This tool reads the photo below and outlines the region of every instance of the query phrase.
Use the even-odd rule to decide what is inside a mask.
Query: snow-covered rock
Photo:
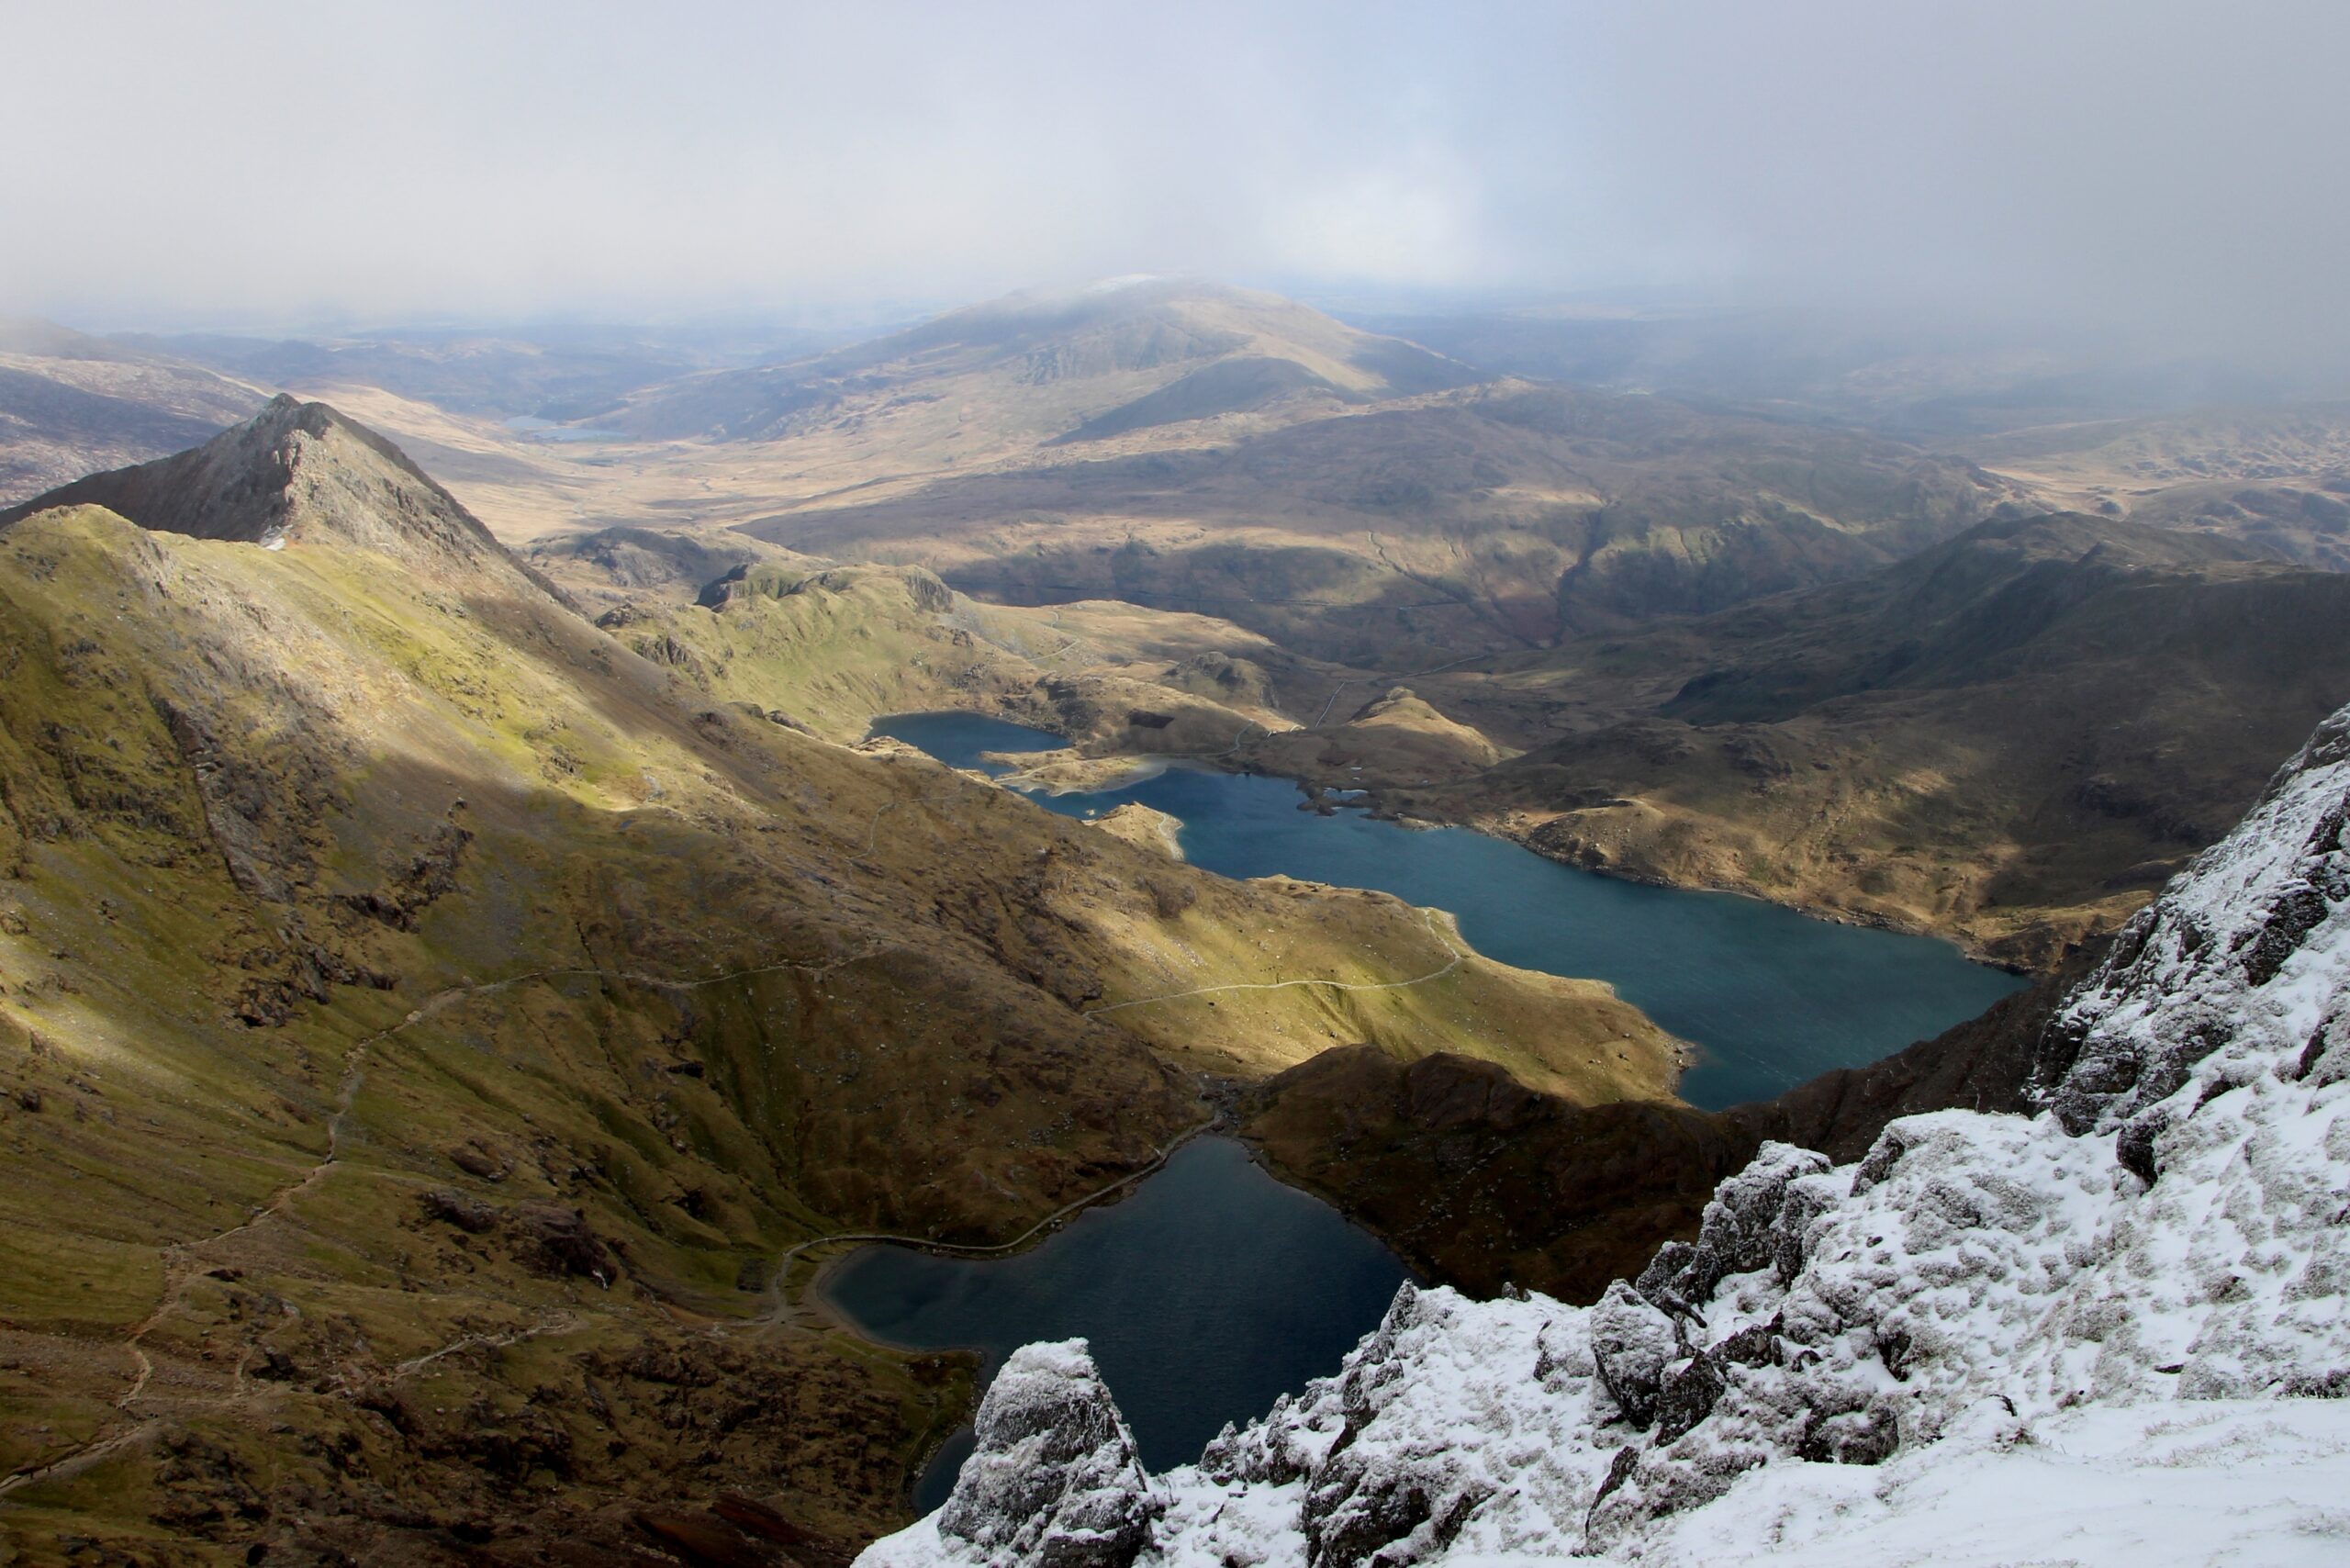
[[[915,1529],[878,1543],[861,1560],[873,1565],[952,1561],[997,1568],[1033,1563],[1040,1568],[1127,1568],[1146,1545],[1152,1518],[1165,1501],[1139,1463],[1130,1431],[1101,1380],[1084,1339],[1024,1346],[1007,1359],[982,1400],[975,1423],[976,1444],[946,1506]]]
[[[1338,1568],[1584,1556],[1654,1563],[2350,1562],[2350,709],[2326,722],[2233,834],[2194,862],[2120,937],[2107,963],[2067,1001],[2046,1044],[2039,1116],[1948,1111],[1897,1120],[1850,1167],[1777,1144],[1719,1189],[1695,1243],[1674,1245],[1591,1308],[1407,1288],[1344,1368],[1157,1482],[1141,1477],[1106,1394],[1006,1401],[1073,1423],[1069,1438],[1049,1438],[1027,1417],[983,1441],[946,1509],[868,1552],[867,1568],[1111,1561],[1059,1555],[1058,1540],[1110,1538],[1149,1568]],[[1055,1375],[1098,1392],[1090,1366]],[[1069,1346],[1023,1351],[1063,1367]]]

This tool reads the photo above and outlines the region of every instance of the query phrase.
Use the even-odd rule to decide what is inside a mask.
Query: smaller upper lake
[[[1315,1197],[1284,1185],[1258,1167],[1233,1139],[1196,1137],[1118,1203],[1086,1210],[1035,1248],[1006,1257],[966,1260],[883,1245],[853,1252],[822,1278],[822,1296],[867,1336],[912,1349],[973,1348],[983,1353],[982,1387],[1011,1350],[1033,1341],[1084,1337],[1151,1470],[1191,1462],[1225,1424],[1260,1416],[1278,1396],[1337,1370],[1346,1353],[1378,1323],[1407,1271],[1382,1244]],[[968,1431],[934,1459],[917,1489],[916,1505],[924,1513],[943,1503],[971,1445]]]
[[[1503,839],[1460,828],[1413,830],[1350,810],[1327,818],[1301,809],[1298,789],[1286,780],[1177,767],[1128,786],[1096,793],[1031,797],[1049,811],[1086,818],[1134,800],[1180,817],[1186,857],[1204,868],[1241,879],[1279,873],[1325,883],[1374,889],[1452,913],[1479,953],[1518,967],[1605,981],[1700,1054],[1678,1088],[1688,1103],[1707,1110],[1770,1097],[1832,1068],[1866,1064],[1974,1016],[2025,982],[1936,939],[1831,923],[1747,897],[1641,885],[1567,868]],[[979,767],[980,753],[1047,750],[1066,744],[1056,735],[972,714],[947,712],[885,717],[872,727],[957,767]]]
[[[537,416],[519,415],[504,421],[505,428],[532,441],[560,442],[621,441],[626,439],[623,432],[604,429],[568,426]]]

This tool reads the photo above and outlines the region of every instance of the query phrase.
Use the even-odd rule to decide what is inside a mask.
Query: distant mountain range
[[[162,455],[206,439],[223,426],[252,414],[268,396],[255,386],[163,353],[151,353],[43,322],[0,319],[0,504],[39,492],[96,469]]]
[[[772,441],[850,419],[899,424],[918,440],[943,416],[974,452],[1010,439],[1076,443],[1169,424],[1257,412],[1277,405],[1349,406],[1482,380],[1480,372],[1401,340],[1360,331],[1281,297],[1186,282],[1142,280],[1071,295],[1020,296],[949,313],[905,330],[809,358],[755,369],[715,371],[642,392],[587,416],[589,421],[650,440]]]
[[[1332,751],[1381,773],[1373,741],[1407,746],[1382,784],[1400,810],[1478,820],[1583,862],[1953,932],[2023,962],[2109,920],[2217,827],[2253,786],[2232,757],[2281,745],[2334,691],[2333,584],[2259,566],[2350,565],[2350,413],[2338,406],[2071,418],[2117,407],[2084,393],[2062,407],[1998,391],[2025,387],[2036,364],[1768,317],[1513,318],[1404,324],[1458,353],[1348,325],[1290,300],[1185,280],[1128,279],[1087,291],[999,299],[871,340],[755,366],[682,364],[732,352],[705,342],[600,333],[563,341],[391,334],[333,343],[241,345],[235,364],[352,376],[491,409],[576,397],[576,419],[538,441],[380,386],[352,389],[408,450],[599,611],[631,604],[648,617],[622,634],[735,667],[677,609],[728,569],[870,562],[934,571],[950,591],[1054,617],[1120,603],[1203,621],[1192,651],[1256,666],[1268,715],[1339,723],[1392,685],[1420,705],[1399,708]],[[20,331],[41,363],[108,366],[121,386],[209,387],[209,415],[126,406],[154,441],[258,394],[188,365],[155,366],[140,349]],[[2008,430],[1962,422],[1920,446],[1861,407],[1941,392],[2067,423]],[[901,675],[813,689],[755,684],[788,711],[804,691],[849,723],[860,700]],[[1615,383],[1611,390],[1495,374],[1540,367]],[[1312,747],[1260,743],[1310,774]]]
[[[705,370],[807,353],[838,341],[838,334],[791,329],[695,330],[641,327],[546,326],[502,330],[414,330],[316,338],[274,338],[212,333],[133,334],[116,340],[129,347],[192,361],[258,385],[319,390],[341,386],[373,386],[457,413],[497,420],[518,418],[556,421],[578,418],[639,388]]]

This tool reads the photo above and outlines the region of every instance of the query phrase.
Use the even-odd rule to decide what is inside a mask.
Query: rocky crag
[[[1211,1444],[1195,1465],[1125,1483],[1028,1459],[1042,1434],[984,1445],[947,1510],[869,1550],[866,1568],[966,1564],[1303,1563],[1314,1568],[1570,1557],[1646,1562],[2338,1562],[2350,1540],[2339,1500],[2350,1477],[2350,709],[2326,722],[2237,829],[2173,881],[2039,1032],[2032,1114],[1950,1110],[1894,1120],[1852,1163],[1774,1143],[1715,1193],[1695,1241],[1670,1245],[1588,1309],[1516,1293],[1490,1302],[1408,1287],[1340,1372]],[[1030,1362],[1024,1408],[1081,1406],[1090,1428],[1115,1424],[1080,1356],[1065,1346]],[[1082,1518],[1056,1511],[1082,1487]]]

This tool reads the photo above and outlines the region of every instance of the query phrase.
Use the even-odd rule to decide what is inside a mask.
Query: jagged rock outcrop
[[[1639,1295],[1686,1315],[1694,1310],[1690,1304],[1708,1299],[1725,1277],[1775,1266],[1783,1277],[1792,1277],[1798,1263],[1789,1255],[1784,1225],[1790,1184],[1801,1178],[1819,1174],[1830,1167],[1825,1156],[1777,1143],[1765,1143],[1747,1168],[1722,1182],[1703,1213],[1698,1238],[1693,1243],[1670,1243],[1660,1249],[1637,1283]]]
[[[2335,1499],[2350,1482],[2350,709],[2325,722],[2237,830],[2178,877],[2059,1011],[2044,1036],[2038,1114],[1943,1111],[1897,1119],[1851,1165],[1774,1143],[1716,1193],[1695,1243],[1671,1248],[1590,1309],[1514,1294],[1478,1304],[1448,1290],[1407,1292],[1344,1369],[1162,1479],[1169,1497],[1144,1562],[1338,1566],[1581,1555],[1647,1562],[1938,1561],[2337,1562],[2350,1540]],[[918,1529],[874,1549],[893,1568],[923,1564]]]
[[[1619,1280],[1589,1312],[1588,1335],[1596,1376],[1623,1422],[1637,1430],[1653,1425],[1667,1368],[1685,1351],[1685,1344],[1667,1313]]]
[[[2119,935],[2102,969],[2075,996],[2054,1026],[2042,1069],[2049,1104],[2071,1131],[2120,1130],[2124,1152],[2151,1182],[2158,1134],[2172,1119],[2165,1103],[2216,1053],[2234,1055],[2300,1048],[2315,1061],[2329,1049],[2328,1019],[2311,1015],[2317,1000],[2286,976],[2287,969],[2307,969],[2302,956],[2313,936],[2350,902],[2350,849],[2344,841],[2350,802],[2328,794],[2325,780],[2350,761],[2350,710],[2325,720],[2299,756],[2284,767],[2240,829],[2210,851]]]
[[[0,513],[0,530],[39,511],[77,505],[99,505],[150,530],[276,547],[326,536],[384,554],[431,578],[491,574],[565,599],[562,592],[505,549],[477,519],[387,440],[319,402],[305,402],[281,393],[254,416],[197,447],[145,464],[91,475]]]
[[[1101,1379],[1084,1339],[1026,1346],[1010,1357],[989,1388],[975,1422],[977,1442],[946,1506],[923,1526],[924,1539],[901,1546],[908,1555],[940,1554],[956,1562],[996,1568],[1126,1568],[1143,1549],[1162,1497],[1141,1467],[1130,1432]]]

